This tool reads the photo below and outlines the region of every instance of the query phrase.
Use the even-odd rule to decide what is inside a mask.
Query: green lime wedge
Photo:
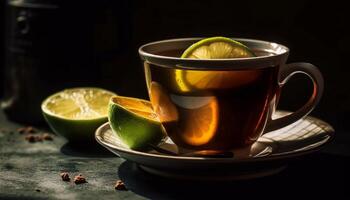
[[[118,96],[115,96],[110,99],[108,115],[109,122],[114,133],[116,133],[120,138],[129,148],[137,150],[147,148],[149,144],[156,145],[164,139],[166,135],[160,122],[157,116],[153,111],[152,106],[150,102],[145,100],[135,98]]]

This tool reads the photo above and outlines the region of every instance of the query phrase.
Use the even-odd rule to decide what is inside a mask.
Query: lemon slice
[[[188,144],[194,146],[198,146],[203,145],[207,143],[214,138],[215,134],[217,130],[219,117],[219,108],[217,100],[215,97],[196,97],[199,98],[205,99],[205,105],[198,108],[194,110],[188,111],[187,115],[189,119],[193,119],[189,122],[184,124],[184,126],[181,126],[182,132],[181,136],[184,141]]]
[[[106,90],[98,88],[73,88],[69,89],[66,89],[50,96],[44,100],[41,107],[44,117],[54,132],[67,138],[68,140],[77,142],[84,141],[94,141],[94,131],[102,124],[108,120],[107,116],[109,99],[116,94]]]
[[[241,43],[226,37],[212,37],[201,40],[187,48],[182,55],[181,58],[206,59],[220,59],[235,58],[239,58],[254,57],[255,55],[250,49]]]
[[[147,148],[149,144],[156,145],[166,136],[162,126],[159,121],[158,117],[153,111],[152,106],[150,102],[145,100],[135,98],[118,96],[115,96],[111,98],[109,105],[108,118],[112,129],[129,148],[134,149],[142,149]]]
[[[239,87],[245,84],[248,84],[256,80],[259,76],[260,71],[249,70],[245,71],[243,70],[239,71],[219,70],[208,71],[202,70],[191,70],[175,69],[175,76],[176,84],[180,91],[187,92],[194,90],[223,89]],[[204,59],[221,59],[244,58],[253,57],[255,56],[254,52],[244,45],[232,39],[223,37],[213,37],[211,38],[203,39],[187,48],[182,55],[181,58]]]

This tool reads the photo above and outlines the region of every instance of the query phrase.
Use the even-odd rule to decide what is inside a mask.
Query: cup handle
[[[270,119],[265,129],[265,133],[278,129],[282,128],[288,125],[293,123],[309,114],[319,102],[323,93],[324,86],[324,82],[323,77],[321,73],[316,66],[309,63],[292,63],[284,65],[280,68],[279,77],[279,85],[281,89],[294,74],[301,73],[306,75],[312,80],[313,84],[313,90],[312,94],[309,99],[304,106],[303,106],[298,110],[286,116],[280,118],[274,119]],[[272,108],[270,112],[273,112]],[[270,118],[272,116],[270,113]]]

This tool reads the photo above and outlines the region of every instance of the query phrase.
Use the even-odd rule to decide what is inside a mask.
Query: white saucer
[[[102,145],[117,155],[125,159],[137,163],[140,168],[149,173],[171,178],[184,179],[211,180],[231,180],[255,178],[270,175],[277,173],[285,168],[287,163],[288,159],[310,153],[318,150],[333,137],[334,129],[327,123],[319,119],[309,116],[281,129],[264,134],[251,148],[242,149],[233,151],[234,157],[230,158],[215,158],[193,157],[170,156],[153,151],[144,152],[132,150],[125,146],[121,141],[117,135],[113,133],[108,123],[105,124],[96,130],[96,140]],[[169,139],[159,147],[176,152],[178,147]],[[277,115],[284,115],[289,113],[283,112],[277,112]]]

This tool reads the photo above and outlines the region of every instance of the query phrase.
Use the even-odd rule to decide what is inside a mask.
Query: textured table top
[[[341,197],[349,196],[348,185],[350,165],[350,157],[345,155],[338,155],[329,151],[335,148],[330,144],[321,152],[292,160],[287,169],[276,175],[249,181],[221,182],[195,182],[165,179],[150,175],[140,170],[134,163],[128,162],[100,148],[89,148],[79,149],[71,145],[59,136],[54,136],[53,141],[47,141],[32,143],[25,140],[25,136],[16,132],[17,128],[22,126],[6,120],[2,112],[0,114],[0,199],[136,199],[214,199],[231,198],[237,195],[250,197],[267,195],[278,198],[285,196],[306,197],[322,196]],[[71,178],[80,173],[86,177],[88,183],[77,185],[72,182],[62,182],[60,175],[61,170],[69,172]],[[125,183],[129,191],[118,191],[114,189],[115,182],[120,179]]]

